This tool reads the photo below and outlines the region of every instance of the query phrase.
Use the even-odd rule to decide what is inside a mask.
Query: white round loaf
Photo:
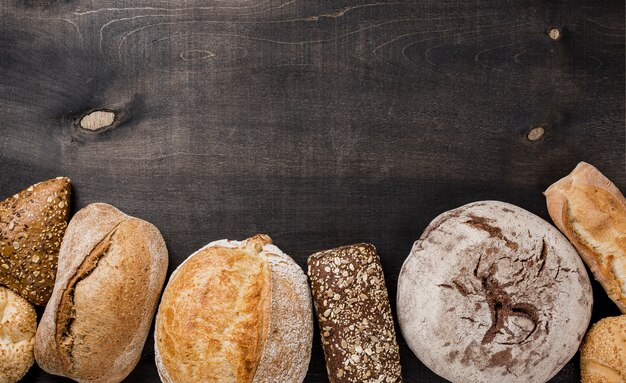
[[[174,271],[166,288],[158,312],[155,327],[155,359],[160,378],[164,383],[203,382],[299,383],[304,380],[310,360],[313,331],[313,316],[311,296],[306,275],[293,259],[271,244],[271,238],[265,235],[257,235],[245,241],[220,240],[210,243],[191,255]],[[188,318],[199,324],[187,327]]]
[[[402,268],[399,278],[397,302],[399,322],[404,338],[417,357],[434,372],[452,382],[475,383],[505,382],[513,383],[545,382],[555,375],[575,354],[589,323],[593,299],[590,283],[582,262],[572,245],[552,226],[537,216],[513,205],[494,201],[483,201],[469,204],[442,214],[433,221],[414,245]]]
[[[0,383],[14,383],[20,380],[27,372],[34,362],[33,347],[34,349],[34,340],[37,326],[36,319],[36,314],[33,306],[26,300],[7,288],[0,286]]]

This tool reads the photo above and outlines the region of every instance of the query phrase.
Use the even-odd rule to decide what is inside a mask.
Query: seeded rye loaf
[[[35,358],[39,366],[48,373],[68,377],[79,382],[115,383],[123,380],[132,370],[139,361],[166,274],[168,261],[167,249],[158,229],[146,221],[126,215],[111,205],[97,203],[86,206],[75,214],[68,227],[60,249],[58,273],[53,292],[37,330],[35,342]]]
[[[49,300],[55,281],[59,248],[66,229],[69,215],[70,179],[63,177],[58,177],[34,185],[0,202],[0,285],[4,285],[35,305],[45,305]]]
[[[335,383],[389,383],[402,381],[399,351],[382,268],[374,245],[361,243],[315,253],[308,258],[308,271],[315,303],[330,382]]]

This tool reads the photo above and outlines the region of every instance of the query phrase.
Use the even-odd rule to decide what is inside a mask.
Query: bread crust
[[[558,230],[530,212],[513,205],[496,201],[479,201],[444,213],[434,219],[414,245],[401,270],[398,281],[397,310],[400,327],[409,347],[428,368],[451,382],[476,383],[539,383],[550,380],[575,354],[589,323],[593,299],[590,283],[583,264],[573,247]]]
[[[621,316],[605,318],[594,324],[591,329],[587,334],[581,348],[581,379],[582,383],[621,383],[626,382],[626,314]]]
[[[246,247],[234,248],[207,245],[190,256],[174,271],[165,289],[156,318],[155,333],[155,358],[161,381],[168,383],[193,383],[197,382],[218,383],[248,383],[253,381],[269,331],[271,303],[271,277],[269,264],[265,258],[259,256],[263,245],[256,241],[247,241]]]
[[[14,383],[19,381],[27,372],[34,362],[33,351],[35,334],[37,325],[36,320],[37,320],[36,313],[33,306],[23,298],[9,289],[4,287],[0,286],[0,362],[0,383]]]
[[[157,228],[147,222],[127,215],[112,206],[104,204],[92,204],[77,212],[68,227],[59,256],[59,270],[53,293],[37,331],[35,346],[35,357],[41,368],[50,373],[71,378],[79,382],[104,383],[120,382],[130,373],[139,360],[165,278],[168,261],[167,250],[163,239]]]
[[[622,313],[626,313],[626,199],[615,185],[593,166],[582,161],[570,174],[549,187],[545,192],[549,214],[556,225],[568,238],[576,248],[580,255],[609,296],[616,304]]]
[[[308,259],[308,272],[311,282],[313,296],[318,319],[328,374],[331,383],[398,383],[402,382],[399,350],[384,275],[378,254],[374,246],[368,243],[360,243],[314,253]]]
[[[210,243],[188,258],[183,264],[207,249],[212,248],[214,252],[223,249],[248,249],[255,253],[268,264],[271,278],[263,283],[270,282],[271,301],[269,309],[267,332],[252,382],[257,383],[298,383],[304,381],[310,359],[313,330],[312,307],[307,279],[301,268],[287,255],[271,243],[271,238],[265,235],[257,235],[245,241],[220,240]],[[159,339],[163,339],[161,332],[165,329],[159,325],[161,306],[157,315],[157,327],[155,331],[155,360],[162,380],[167,383],[190,381],[188,377],[179,377],[177,381],[172,377],[168,367],[164,364]],[[250,380],[250,374],[240,378]],[[225,378],[215,377],[221,382]],[[175,279],[173,274],[170,280]],[[181,265],[175,273],[179,272]]]
[[[33,185],[17,194],[0,202],[0,285],[6,286],[35,305],[44,305],[48,302],[54,286],[59,248],[66,229],[69,215],[70,189],[70,180],[63,176]]]

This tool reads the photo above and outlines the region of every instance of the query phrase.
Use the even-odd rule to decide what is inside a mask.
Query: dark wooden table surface
[[[223,238],[242,239],[258,232],[270,233],[275,243],[305,267],[306,256],[315,251],[358,241],[369,241],[378,246],[393,302],[400,268],[413,243],[436,214],[471,201],[486,199],[506,200],[549,220],[542,191],[582,160],[591,162],[626,191],[624,96],[624,1],[418,1],[289,0],[89,1],[2,0],[0,7],[0,192],[2,199],[40,180],[65,174],[73,179],[73,212],[91,202],[109,202],[126,212],[153,222],[164,234],[170,253],[170,271],[206,242]],[[404,377],[407,382],[442,382],[418,361],[400,337]],[[141,361],[127,382],[158,382],[150,336]],[[94,132],[80,128],[81,117],[97,109],[115,113],[113,125]],[[318,333],[306,382],[327,382]],[[593,320],[619,313],[596,282]],[[576,356],[553,382],[577,382],[580,376]],[[34,367],[25,382],[61,382]],[[533,142],[526,137],[531,127],[543,127],[544,135]]]

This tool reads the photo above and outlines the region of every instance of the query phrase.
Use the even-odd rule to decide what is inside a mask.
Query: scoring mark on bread
[[[87,278],[96,268],[101,259],[108,253],[111,242],[111,238],[116,232],[122,221],[115,226],[90,252],[89,254],[82,262],[68,282],[66,288],[63,292],[61,298],[57,311],[56,342],[62,361],[67,367],[68,371],[74,371],[73,349],[74,343],[74,336],[72,328],[76,315],[74,304],[74,293],[78,283]]]
[[[506,292],[505,287],[498,282],[494,276],[498,267],[494,264],[487,275],[482,276],[481,280],[487,304],[491,313],[492,323],[491,327],[486,331],[482,340],[482,344],[490,343],[494,341],[501,344],[521,344],[528,340],[531,335],[535,332],[538,326],[539,317],[537,308],[533,305],[528,303],[514,303],[510,295]],[[531,329],[519,325],[514,321],[515,317],[522,319],[528,319],[531,323]],[[506,325],[514,324],[520,329],[517,333]],[[503,334],[502,340],[495,339],[499,334]]]
[[[520,266],[515,268],[511,265],[512,270],[505,282],[501,282],[498,277],[498,265],[508,257],[498,257],[498,249],[493,247],[483,248],[471,273],[464,266],[458,275],[449,282],[436,284],[444,290],[453,291],[466,298],[470,296],[477,296],[480,302],[474,302],[474,311],[479,312],[484,306],[480,303],[485,303],[489,310],[491,321],[491,326],[476,320],[473,316],[464,315],[460,319],[466,320],[478,328],[488,327],[483,336],[481,344],[495,343],[503,345],[514,345],[527,343],[538,330],[549,334],[549,318],[541,320],[538,308],[534,305],[529,303],[525,291],[518,293],[509,292],[509,288],[523,283],[529,278],[537,278],[554,281],[554,272],[559,273],[572,270],[561,268],[560,259],[555,258],[555,265],[548,266],[549,246],[544,237],[533,249],[536,254],[527,258],[517,257],[510,260]],[[501,239],[501,232],[491,229],[492,226],[477,217],[472,217],[469,222]],[[543,273],[549,269],[551,273]]]
[[[470,220],[464,222],[466,224],[484,231],[488,233],[490,237],[494,237],[500,239],[504,241],[506,246],[510,248],[511,250],[516,251],[519,247],[518,243],[514,242],[509,239],[502,233],[502,229],[498,227],[489,224],[492,220],[485,217],[481,217],[469,214]]]

